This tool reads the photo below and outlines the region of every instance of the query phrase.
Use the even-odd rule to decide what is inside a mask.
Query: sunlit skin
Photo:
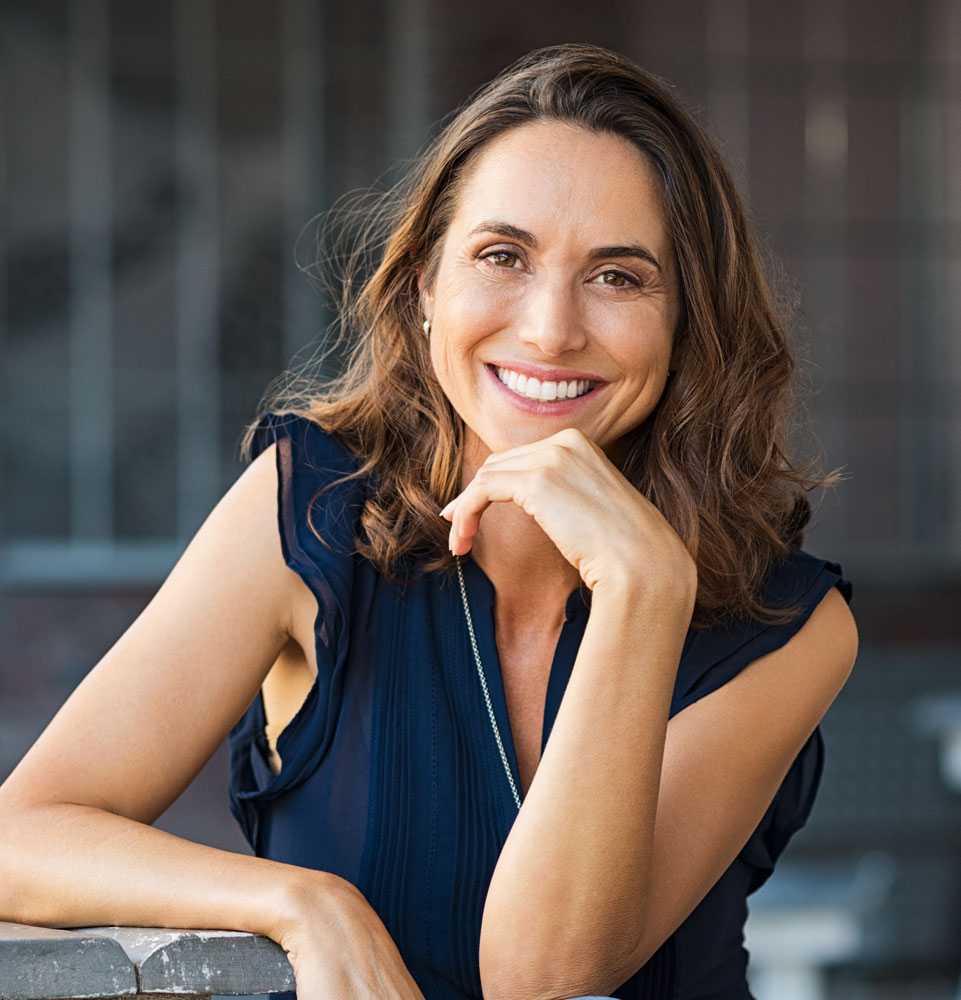
[[[436,277],[422,299],[432,325],[431,354],[437,378],[467,427],[465,477],[490,453],[543,439],[565,427],[576,427],[605,450],[650,414],[665,388],[679,306],[674,258],[652,169],[639,151],[621,137],[554,122],[540,122],[515,128],[490,143],[469,176],[444,242]],[[488,367],[495,364],[560,381],[565,374],[594,376],[598,386],[579,400],[531,405],[502,386]]]

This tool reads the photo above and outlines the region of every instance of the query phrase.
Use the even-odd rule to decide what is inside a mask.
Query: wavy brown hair
[[[591,45],[561,45],[534,51],[506,69],[454,115],[401,182],[372,204],[362,203],[334,218],[364,219],[350,247],[321,262],[338,268],[339,317],[334,341],[347,355],[340,375],[320,383],[306,371],[275,388],[266,408],[306,416],[334,435],[361,460],[357,473],[377,484],[363,507],[357,549],[387,575],[396,576],[401,565],[437,570],[453,565],[439,509],[459,492],[463,426],[433,374],[420,311],[419,276],[429,285],[436,270],[443,239],[472,164],[495,136],[527,123],[552,120],[623,137],[641,151],[655,171],[678,267],[681,309],[675,337],[677,368],[653,414],[621,442],[619,465],[625,476],[660,509],[695,558],[699,584],[694,620],[700,626],[727,616],[783,621],[792,609],[765,607],[761,583],[772,564],[799,543],[810,512],[807,491],[824,482],[790,460],[783,426],[795,366],[741,199],[715,144],[663,83],[618,54]]]

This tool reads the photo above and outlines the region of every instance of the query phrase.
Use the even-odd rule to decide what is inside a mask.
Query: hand
[[[540,441],[489,455],[467,487],[441,513],[451,521],[450,547],[455,556],[469,553],[483,514],[493,502],[513,502],[533,517],[592,591],[603,581],[622,581],[640,576],[649,582],[680,583],[688,590],[696,589],[696,570],[688,551],[659,511],[613,466],[602,450],[577,429],[568,428]]]
[[[292,894],[294,901],[285,926],[273,935],[286,951],[295,973],[297,1000],[424,1000],[383,923],[359,890],[348,882],[328,873],[299,872]]]

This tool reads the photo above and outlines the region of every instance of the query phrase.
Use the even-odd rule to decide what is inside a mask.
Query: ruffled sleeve
[[[837,564],[821,560],[794,547],[786,559],[773,566],[766,585],[766,599],[771,606],[798,609],[791,621],[775,625],[752,622],[739,622],[707,630],[690,632],[683,652],[671,709],[672,715],[724,685],[756,659],[785,645],[804,625],[827,592],[836,586],[848,602],[853,591]],[[748,891],[756,890],[772,872],[776,861],[793,835],[805,824],[813,806],[823,767],[824,747],[820,731],[816,730],[795,759],[765,815],[738,858],[752,868]]]
[[[318,675],[302,707],[280,735],[277,750],[284,764],[279,775],[269,770],[263,703],[259,694],[229,735],[231,809],[252,846],[257,850],[259,804],[288,790],[312,774],[330,743],[339,713],[354,564],[353,547],[365,487],[358,478],[347,478],[358,467],[355,457],[313,422],[293,415],[267,414],[256,429],[252,450],[253,458],[275,443],[278,480],[277,506],[280,541],[286,565],[300,576],[317,600],[315,635]]]

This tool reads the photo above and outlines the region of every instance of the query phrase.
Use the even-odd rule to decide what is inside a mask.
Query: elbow
[[[28,853],[26,845],[36,841],[37,831],[28,827],[22,810],[0,798],[0,921],[30,922],[24,905],[30,896],[25,880]]]
[[[578,935],[544,936],[529,928],[529,933],[500,933],[484,928],[481,935],[479,960],[483,997],[487,1000],[568,1000],[573,997],[610,995],[636,972],[640,965],[635,962],[636,946],[619,945],[607,938],[602,942],[589,932]]]
[[[47,805],[25,800],[5,786],[0,789],[0,921],[40,925],[57,923],[56,914],[49,911],[43,901],[50,898],[37,889],[44,879],[44,872],[51,859],[62,853],[62,841],[58,839],[57,832],[63,823],[62,816]]]

